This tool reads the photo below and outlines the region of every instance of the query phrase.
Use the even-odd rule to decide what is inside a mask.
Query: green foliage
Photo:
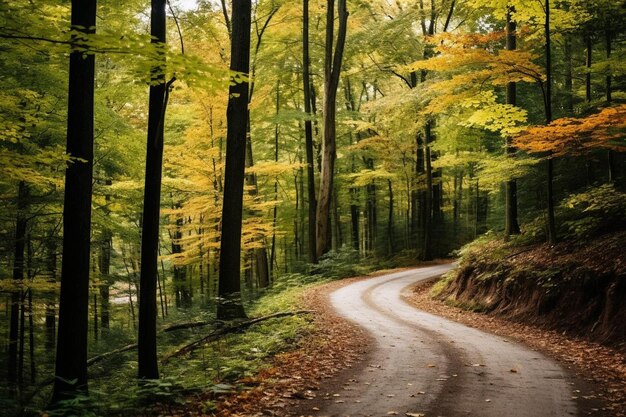
[[[318,265],[312,266],[311,272],[326,278],[337,279],[354,276],[364,275],[371,271],[371,266],[366,263],[362,264],[358,263],[359,257],[359,252],[348,246],[345,245],[337,250],[332,250],[320,258]]]
[[[63,400],[58,402],[53,409],[48,411],[47,414],[52,417],[97,417],[99,414],[92,398],[86,394],[80,394],[71,399]]]
[[[614,230],[624,225],[626,217],[626,193],[618,190],[611,184],[605,184],[592,187],[583,192],[575,194],[564,200],[560,206],[560,216],[563,220],[561,226],[565,235],[570,238],[582,239],[590,237],[603,231]]]

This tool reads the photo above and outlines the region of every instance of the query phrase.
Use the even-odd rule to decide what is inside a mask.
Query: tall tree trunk
[[[338,199],[337,195],[337,191],[336,186],[333,191],[332,211],[333,219],[334,239],[335,245],[335,249],[339,249],[343,244],[343,236],[341,224],[340,219],[340,212]]]
[[[45,349],[50,352],[54,350],[55,345],[56,327],[56,295],[55,291],[51,291],[46,301],[45,310]],[[48,275],[48,282],[52,283],[56,283],[57,273],[57,243],[54,228],[49,234],[47,244],[47,252],[46,267]]]
[[[100,282],[99,288],[101,304],[100,323],[102,329],[109,329],[110,321],[110,302],[109,298],[110,276],[110,269],[112,245],[112,233],[110,229],[105,227],[105,228],[102,232],[100,244],[99,262]],[[107,192],[105,196],[106,205],[103,213],[108,216],[110,212],[108,208],[108,204],[110,201],[110,196]],[[104,182],[108,186],[112,186],[112,181],[108,179]]]
[[[360,222],[359,218],[360,216],[359,207],[357,203],[358,193],[358,188],[351,188],[350,191],[351,199],[352,199],[350,207],[351,217],[351,228],[352,246],[354,250],[359,251],[359,232]]]
[[[229,319],[246,317],[241,300],[240,264],[243,197],[245,166],[246,138],[248,115],[249,82],[241,82],[230,86],[227,113],[227,134],[225,176],[222,216],[222,230],[220,248],[219,287],[219,299],[217,314],[219,319]],[[231,71],[249,74],[250,65],[251,0],[241,0],[233,3],[232,12]]]
[[[307,182],[308,206],[308,246],[309,262],[313,263],[317,263],[316,217],[317,201],[315,188],[314,167],[313,132],[311,106],[312,99],[311,88],[310,62],[309,43],[309,0],[303,0],[303,77],[304,99],[304,105],[306,116],[305,125],[305,146],[307,166]]]
[[[334,8],[335,0],[328,0],[327,5],[324,86],[324,122],[322,160],[319,195],[316,216],[317,225],[316,230],[316,250],[318,258],[329,250],[330,222],[330,209],[333,191],[334,169],[336,154],[336,98],[346,37],[348,13],[346,4],[346,0],[338,0],[338,8],[339,23],[336,43],[333,48],[334,38]]]
[[[393,213],[394,201],[392,181],[388,179],[389,204],[388,209],[387,239],[388,241],[388,255],[393,255],[394,251],[394,239],[393,232],[394,226]]]
[[[615,178],[615,164],[613,152],[610,148],[607,152],[608,178],[608,182],[610,183],[614,182]],[[611,66],[609,62],[609,67],[608,72],[606,76],[606,101],[609,105],[612,101],[612,81]],[[611,58],[612,48],[612,34],[610,30],[607,30],[605,35],[606,37],[606,57],[608,61]]]
[[[573,80],[573,62],[572,41],[572,37],[571,33],[566,33],[564,36],[564,51],[565,71],[564,82],[566,93],[566,105],[565,105],[568,115],[573,115],[574,111],[574,103]]]
[[[30,288],[28,291],[28,303],[29,325],[29,349],[30,367],[31,383],[34,384],[36,380],[36,375],[35,352],[35,336],[33,306],[33,302],[32,291]]]
[[[423,193],[421,202],[423,207],[422,216],[423,214],[422,260],[432,260],[432,234],[433,212],[433,187],[432,154],[430,146],[433,139],[432,135],[433,121],[427,120],[424,130],[423,157],[426,182],[426,189]],[[435,22],[436,18],[435,13],[434,0],[431,0],[431,11],[430,22],[427,29],[422,18],[422,33],[424,37],[433,36],[435,32]],[[428,45],[424,48],[423,55],[423,59],[426,60],[433,56],[433,50],[432,46]],[[422,83],[426,81],[427,71],[421,70],[420,79]],[[420,3],[420,8],[423,12],[424,9],[422,0]],[[420,156],[418,150],[418,165]]]
[[[546,75],[545,104],[546,124],[552,123],[552,67],[550,21],[550,1],[546,0],[545,5],[545,31]],[[553,184],[554,170],[553,166],[554,162],[550,154],[547,161],[547,216],[548,240],[550,244],[556,244],[557,238],[555,216]]]
[[[261,236],[262,243],[262,247],[256,248],[251,251],[251,267],[246,270],[246,279],[249,289],[252,289],[253,275],[253,271],[256,269],[258,285],[262,288],[269,286],[269,272],[267,252],[264,240]],[[250,116],[248,112],[246,143],[245,168],[251,168],[254,164],[253,159],[251,133],[250,130]],[[258,186],[256,174],[250,173],[245,175],[245,182],[249,189],[249,195],[256,200],[258,197]],[[250,210],[251,214],[255,214],[256,210]]]
[[[518,218],[517,189],[517,182],[514,178],[506,182],[505,215],[505,236],[515,235],[520,233]],[[517,37],[516,36],[516,22],[512,20],[512,16],[516,10],[512,7],[508,7],[507,14],[507,24],[506,26],[507,40],[506,44],[507,50],[512,51],[516,50]],[[510,81],[506,88],[506,104],[516,106],[516,83]],[[510,158],[514,158],[516,150],[511,144],[511,137],[506,137],[506,153]]]
[[[612,79],[611,66],[609,62],[609,68],[605,79],[607,84],[605,86],[606,90],[606,99],[607,103],[611,103],[612,99]],[[605,35],[606,47],[606,56],[607,60],[610,60],[612,51],[612,34],[610,30],[607,30]]]
[[[431,149],[430,145],[432,138],[432,126],[430,121],[428,121],[425,128],[424,143],[425,176],[426,178],[426,190],[424,194],[424,220],[422,248],[422,260],[427,261],[432,260],[432,234],[433,202],[433,183]]]
[[[275,204],[273,208],[273,220],[271,248],[271,253],[269,265],[269,277],[273,277],[274,269],[274,263],[276,259],[276,238],[277,216],[277,205]],[[279,148],[280,126],[278,122],[275,123],[274,140],[274,159],[275,163],[278,163],[279,157]],[[276,86],[276,98],[275,105],[276,117],[278,118],[280,111],[280,79]],[[278,177],[276,177],[274,183],[274,197],[275,201],[278,201]],[[268,286],[271,283],[267,282]],[[297,195],[296,200],[297,202]]]
[[[100,316],[101,329],[109,329],[110,323],[110,302],[109,297],[111,252],[112,240],[112,234],[109,229],[105,229],[102,234],[102,238],[100,244],[99,269],[100,275],[100,281],[99,288],[101,309]]]
[[[586,54],[585,62],[586,68],[585,84],[586,88],[586,100],[589,104],[592,100],[592,79],[591,75],[592,57],[592,34],[588,34],[585,36]]]
[[[141,263],[139,293],[138,358],[138,379],[157,379],[159,375],[157,356],[156,329],[157,313],[157,286],[159,231],[161,188],[164,136],[164,120],[168,87],[165,81],[165,55],[154,66],[152,72],[153,85],[150,86],[149,97],[149,110],[145,182],[141,250]],[[151,0],[151,29],[152,43],[160,47],[164,47],[166,40],[166,0]]]
[[[27,215],[26,211],[28,206],[29,190],[27,185],[23,180],[18,185],[16,212],[16,221],[12,278],[16,285],[24,279],[26,235],[27,227]],[[9,350],[7,379],[11,389],[15,389],[17,380],[18,350],[19,322],[21,312],[24,308],[23,303],[22,291],[16,289],[11,292],[11,302],[9,332]]]
[[[425,150],[422,130],[416,134],[415,140],[416,158],[415,174],[417,179],[416,184],[416,190],[414,193],[414,211],[415,219],[413,222],[413,234],[417,247],[421,247],[423,244],[423,239],[425,220],[425,207],[426,191],[423,186],[421,186],[422,177],[425,177],[426,168],[425,167]]]
[[[66,168],[63,219],[63,252],[61,272],[61,284],[59,308],[58,335],[52,403],[71,398],[80,393],[87,393],[87,362],[88,318],[91,215],[94,127],[94,91],[95,57],[92,53],[85,56],[85,46],[78,38],[74,38],[72,51],[70,55],[69,75],[67,139],[66,152],[76,158],[81,158]],[[72,0],[71,24],[74,30],[88,34],[95,33],[96,17],[96,0]]]

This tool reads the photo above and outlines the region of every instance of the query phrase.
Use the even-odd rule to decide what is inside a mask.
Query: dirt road
[[[333,306],[339,314],[366,328],[375,339],[366,363],[328,382],[315,400],[307,403],[305,414],[317,416],[386,416],[391,415],[437,417],[477,416],[482,417],[533,417],[583,415],[577,405],[578,383],[556,362],[539,353],[514,342],[417,310],[404,302],[401,293],[418,282],[441,274],[450,269],[452,265],[439,265],[395,273],[357,282],[335,291],[331,296]]]

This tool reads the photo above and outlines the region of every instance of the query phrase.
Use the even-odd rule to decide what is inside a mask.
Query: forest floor
[[[302,295],[299,307],[315,310],[314,321],[314,330],[302,336],[292,350],[279,354],[274,357],[270,368],[253,377],[239,382],[252,388],[247,390],[222,397],[219,402],[216,416],[221,417],[280,416],[295,415],[291,410],[302,400],[308,400],[320,395],[323,382],[344,370],[356,366],[367,354],[372,339],[363,329],[337,315],[328,302],[328,295],[343,286],[371,277],[365,276],[336,281],[309,289]]]
[[[331,415],[349,415],[344,413],[333,413],[333,408],[342,408],[346,402],[361,403],[358,390],[370,390],[368,382],[362,389],[353,375],[378,375],[383,367],[373,363],[386,358],[376,358],[376,340],[371,334],[340,317],[331,306],[329,295],[344,287],[372,277],[368,276],[334,282],[308,290],[302,299],[302,307],[316,310],[314,330],[300,339],[294,349],[276,356],[270,368],[253,378],[248,378],[241,382],[250,388],[241,392],[222,397],[216,415],[222,417],[257,416],[326,415],[330,405]],[[611,367],[611,359],[619,363],[618,359],[602,348],[580,344],[576,341],[567,342],[537,329],[515,328],[513,324],[489,318],[479,314],[466,312],[431,299],[427,294],[429,285],[419,285],[416,292],[404,292],[405,300],[417,304],[419,308],[498,335],[521,341],[535,349],[545,352],[576,368],[579,375],[591,381],[594,388],[599,386],[593,393],[579,385],[571,387],[571,400],[579,404],[584,400],[585,412],[581,414],[622,416],[623,405],[620,401],[618,391],[623,388],[615,377],[615,372],[619,373],[619,368]],[[395,395],[390,394],[382,397],[375,396],[369,400],[393,404]],[[431,387],[433,392],[418,391],[416,386],[414,391],[425,399],[435,394],[435,387]],[[406,415],[387,405],[388,411],[381,415]],[[610,410],[600,410],[593,407],[601,408],[600,396],[608,402]],[[437,371],[437,366],[427,365],[417,372]],[[467,372],[474,370],[461,363],[458,373]],[[419,401],[412,395],[402,401]],[[413,384],[409,383],[400,388],[411,390]],[[422,345],[416,350],[418,355],[424,354]],[[426,415],[407,411],[409,415]],[[441,384],[431,380],[428,384]],[[379,415],[375,413],[354,415]],[[575,388],[581,388],[579,395]]]
[[[606,408],[614,417],[626,417],[626,356],[618,350],[571,336],[558,331],[542,329],[541,327],[495,317],[482,313],[469,311],[432,298],[429,293],[434,281],[430,281],[418,285],[403,294],[405,300],[419,309],[469,326],[512,339],[551,356],[575,372],[577,376],[596,388],[594,394],[603,400]]]

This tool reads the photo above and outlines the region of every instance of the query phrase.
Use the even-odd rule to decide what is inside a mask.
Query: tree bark
[[[156,343],[158,254],[162,164],[163,159],[164,117],[166,103],[167,87],[165,80],[164,55],[154,66],[152,72],[152,83],[149,94],[149,111],[145,181],[141,251],[141,262],[139,296],[138,355],[138,379],[157,379],[159,376]],[[151,7],[151,28],[152,44],[163,47],[166,41],[166,0],[152,0]]]
[[[432,260],[432,231],[433,183],[431,149],[430,145],[432,138],[432,126],[430,121],[428,121],[425,128],[424,143],[425,177],[426,175],[426,190],[424,194],[424,217],[422,257],[422,261],[427,261]]]
[[[317,202],[315,186],[314,169],[313,132],[311,105],[312,100],[311,87],[310,63],[309,42],[309,0],[303,0],[303,75],[304,105],[306,116],[305,125],[305,146],[307,166],[307,182],[308,206],[308,246],[309,262],[313,263],[317,263],[316,216]]]
[[[389,256],[393,255],[394,251],[394,239],[393,232],[394,226],[393,213],[394,201],[392,181],[388,180],[389,203],[388,210],[387,238],[388,242],[388,254]]]
[[[100,314],[100,324],[102,329],[109,329],[110,325],[110,302],[109,297],[111,253],[112,245],[112,234],[110,229],[106,228],[102,232],[100,246],[99,261],[100,283],[99,288],[101,309]],[[110,198],[107,194],[106,198],[107,202]],[[105,215],[109,213],[107,209]]]
[[[45,348],[49,351],[53,351],[55,346],[56,330],[56,295],[55,291],[51,291],[48,296],[45,307],[45,332],[46,336],[45,341]],[[46,267],[48,274],[48,282],[56,283],[57,273],[57,243],[54,229],[49,233],[47,245]]]
[[[586,96],[586,100],[589,104],[592,99],[592,80],[591,76],[592,56],[592,38],[591,34],[585,35],[586,54],[585,63],[587,71],[585,76]],[[549,15],[549,11],[545,12]],[[546,23],[547,25],[550,23]],[[545,36],[549,36],[548,34]]]
[[[572,42],[572,36],[569,32],[564,35],[564,50],[565,72],[564,82],[566,93],[566,109],[569,115],[573,115],[574,111],[574,103],[573,80],[573,65]]]
[[[24,277],[25,259],[24,255],[26,242],[27,220],[26,212],[28,205],[29,189],[27,185],[24,181],[20,181],[18,186],[15,235],[14,247],[13,268],[12,278],[15,284],[23,281]],[[11,302],[9,332],[9,350],[7,379],[11,390],[15,389],[17,380],[18,352],[19,320],[24,307],[22,291],[16,289],[11,292]]]
[[[521,233],[520,232],[518,217],[517,188],[517,182],[514,178],[507,181],[505,186],[506,190],[505,207],[505,236],[507,237]],[[507,23],[506,27],[507,43],[506,41],[507,50],[511,51],[516,50],[517,39],[516,34],[516,22],[512,20],[512,16],[515,11],[513,7],[508,7],[507,14]],[[510,81],[506,88],[506,104],[516,106],[516,83]],[[514,158],[516,150],[511,144],[511,137],[506,137],[506,153],[510,158]]]
[[[55,367],[55,380],[53,389],[52,404],[74,397],[80,393],[87,393],[87,355],[91,212],[93,164],[94,123],[94,91],[95,57],[92,53],[85,56],[86,45],[81,45],[79,40],[74,37],[70,55],[69,75],[67,139],[66,152],[79,159],[66,168],[63,219],[63,254],[61,272],[61,284],[59,308],[58,333]],[[74,30],[88,34],[95,33],[96,17],[96,0],[72,0],[71,26]]]
[[[607,103],[612,103],[612,76],[610,64],[609,65],[609,69],[605,79],[606,85],[605,84],[606,90],[606,99]],[[611,31],[607,30],[605,35],[606,47],[606,57],[608,61],[611,58],[612,48],[612,36]]]
[[[249,83],[245,81],[230,86],[227,113],[227,133],[225,177],[222,217],[222,230],[220,246],[219,285],[219,300],[217,313],[218,319],[230,319],[246,317],[241,300],[240,264],[243,197],[245,166],[246,139],[248,116]],[[233,3],[232,13],[231,70],[247,75],[250,69],[250,38],[251,16],[251,0],[241,0]]]
[[[545,5],[545,30],[546,76],[545,103],[546,124],[552,123],[552,67],[550,21],[550,1],[546,0]],[[550,244],[555,244],[557,240],[554,203],[553,180],[554,175],[553,170],[554,161],[550,154],[547,161],[547,216],[548,240]]]
[[[336,154],[336,98],[346,37],[348,13],[346,4],[346,0],[338,0],[338,8],[339,23],[336,43],[333,48],[334,34],[334,0],[327,0],[326,30],[324,96],[324,121],[322,163],[320,178],[320,185],[316,219],[317,224],[316,233],[316,253],[318,258],[330,250],[329,240],[330,228],[330,208],[332,199],[334,176],[334,169]]]

